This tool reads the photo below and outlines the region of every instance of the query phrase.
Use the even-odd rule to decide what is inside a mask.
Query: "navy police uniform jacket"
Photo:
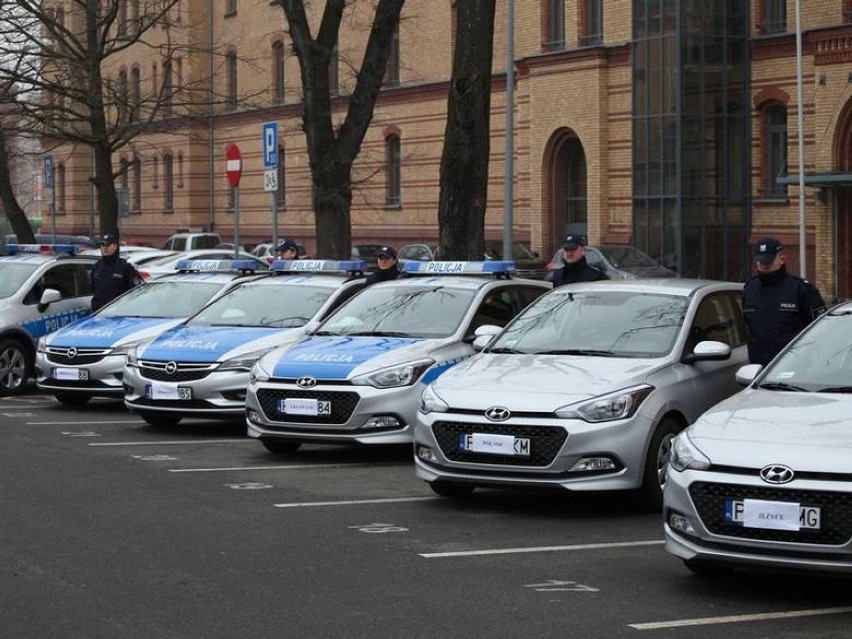
[[[744,288],[742,301],[745,320],[749,329],[748,351],[750,363],[766,365],[803,329],[814,319],[825,311],[825,304],[818,290],[810,283],[787,272],[784,264],[779,269],[770,273],[760,274],[747,281]]]
[[[587,258],[583,257],[575,263],[570,264],[566,263],[562,269],[558,269],[554,274],[552,281],[554,288],[562,285],[579,282],[606,280],[610,279],[605,273],[587,264]]]
[[[142,282],[140,275],[134,267],[116,253],[111,256],[103,257],[96,262],[91,272],[91,281],[93,294],[91,306],[94,312],[128,290]]]
[[[368,286],[379,282],[393,280],[399,278],[400,272],[396,263],[393,266],[387,269],[377,269],[366,278],[366,285]]]

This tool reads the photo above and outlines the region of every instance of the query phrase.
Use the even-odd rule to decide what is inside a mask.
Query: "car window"
[[[193,249],[199,249],[216,248],[220,244],[220,240],[219,236],[213,235],[201,235],[193,238]]]
[[[586,247],[586,260],[588,265],[607,273],[608,273],[608,265],[604,260],[602,254],[595,249]]]
[[[539,288],[526,286],[522,287],[514,286],[490,291],[480,305],[472,321],[470,328],[471,332],[483,325],[489,325],[504,326],[523,309],[548,290]]]
[[[366,286],[366,282],[360,282],[343,290],[334,301],[332,305],[325,313],[322,318],[323,319],[331,314],[335,310],[347,302],[356,294],[363,290]]]
[[[243,326],[282,328],[301,327],[313,318],[335,289],[328,286],[309,286],[301,284],[281,285],[273,288],[260,282],[237,286],[221,297],[212,302],[186,323],[190,325],[211,326]]]
[[[183,281],[156,281],[134,288],[101,311],[100,315],[106,317],[143,317],[166,318],[186,317],[195,312],[211,299],[221,288],[221,284],[211,282],[182,280]]]
[[[37,270],[39,264],[4,262],[0,267],[0,299],[8,297],[16,293],[27,279]],[[24,303],[28,303],[25,299]]]
[[[699,304],[690,332],[690,347],[694,348],[699,341],[710,340],[723,342],[734,348],[745,343],[746,339],[746,332],[739,302],[734,294],[726,293],[709,295]]]
[[[43,285],[44,289],[54,289],[59,291],[63,299],[83,296],[87,294],[77,276],[78,270],[75,264],[64,264],[52,267],[43,275]]]

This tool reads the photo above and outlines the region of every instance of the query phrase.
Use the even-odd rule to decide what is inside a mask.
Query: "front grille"
[[[98,390],[101,389],[118,390],[118,387],[110,386],[99,380],[60,380],[51,378],[43,383],[43,386],[51,388],[71,388],[79,390],[84,389]]]
[[[709,531],[715,534],[746,539],[799,543],[838,545],[848,543],[852,534],[852,493],[816,491],[702,482],[697,482],[690,485],[689,492],[700,518]],[[747,498],[776,501],[795,502],[805,506],[819,507],[821,511],[821,530],[787,531],[745,527],[741,524],[725,521],[725,501],[730,500],[740,501]]]
[[[357,392],[325,391],[286,390],[263,388],[258,390],[257,395],[260,406],[267,419],[275,422],[313,424],[344,424],[349,420],[357,405],[360,398]],[[278,401],[284,399],[311,399],[331,401],[332,415],[313,416],[307,415],[289,415],[278,411],[277,407]]]
[[[110,353],[112,349],[108,348],[104,349],[100,348],[81,348],[75,349],[64,347],[46,347],[46,353],[48,361],[54,364],[61,365],[89,365],[101,361],[103,357]],[[69,356],[70,350],[77,350],[74,357]]]
[[[218,367],[218,363],[172,363],[177,367],[174,372],[167,371],[167,366],[172,362],[148,361],[140,361],[138,365],[140,373],[143,377],[154,381],[171,382],[182,382],[199,380],[204,378]]]
[[[561,449],[568,435],[564,428],[557,426],[526,426],[520,425],[443,422],[437,422],[432,427],[433,433],[444,455],[451,461],[516,466],[527,466],[544,467],[551,464]],[[498,455],[461,450],[459,446],[459,435],[483,433],[511,436],[530,439],[530,456]]]
[[[148,407],[163,408],[186,409],[218,409],[216,405],[204,400],[154,400],[147,398],[141,397],[131,403],[135,407]]]

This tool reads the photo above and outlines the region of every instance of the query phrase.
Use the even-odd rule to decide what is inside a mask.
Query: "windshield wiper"
[[[359,332],[346,333],[345,336],[364,336],[387,337],[412,337],[411,333],[395,331],[357,331]]]
[[[844,393],[852,393],[852,386],[835,386],[833,387],[826,387],[820,389],[816,392]]]
[[[582,349],[564,349],[560,350],[540,351],[534,354],[559,355],[597,356],[608,357],[617,357],[618,355],[612,351],[606,350]]]
[[[495,348],[488,350],[489,353],[498,354],[523,354],[524,352],[516,349],[504,347]]]
[[[261,326],[270,326],[277,323],[292,320],[297,320],[305,323],[311,319],[309,317],[301,316],[284,316],[286,317],[275,318],[271,318],[265,317],[261,318],[260,323]]]
[[[810,391],[802,387],[784,382],[769,382],[758,385],[758,388],[769,390],[788,391],[810,392]]]

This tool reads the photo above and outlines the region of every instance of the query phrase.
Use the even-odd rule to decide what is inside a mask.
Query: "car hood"
[[[346,379],[368,372],[396,364],[400,364],[427,357],[433,348],[446,342],[445,340],[433,339],[359,336],[309,336],[286,350],[278,359],[273,370],[273,377],[286,378],[309,376],[319,379]]]
[[[453,408],[482,409],[495,405],[504,405],[515,411],[549,412],[566,405],[644,382],[650,374],[665,364],[665,360],[644,360],[583,356],[481,353],[459,364],[440,377],[433,385],[434,390]]]
[[[760,468],[769,464],[785,464],[796,470],[806,470],[849,473],[852,454],[852,395],[805,393],[746,389],[706,411],[688,431],[691,439],[714,464],[754,468]]]
[[[290,334],[304,329],[300,328],[285,329],[266,327],[202,326],[179,325],[158,336],[141,350],[137,356],[144,359],[189,362],[214,362],[229,359],[236,356],[263,350],[270,350],[280,344]]]
[[[149,338],[181,322],[185,318],[174,318],[170,319],[137,317],[103,317],[97,315],[80,320],[57,331],[47,338],[47,345],[55,347],[104,348]]]

